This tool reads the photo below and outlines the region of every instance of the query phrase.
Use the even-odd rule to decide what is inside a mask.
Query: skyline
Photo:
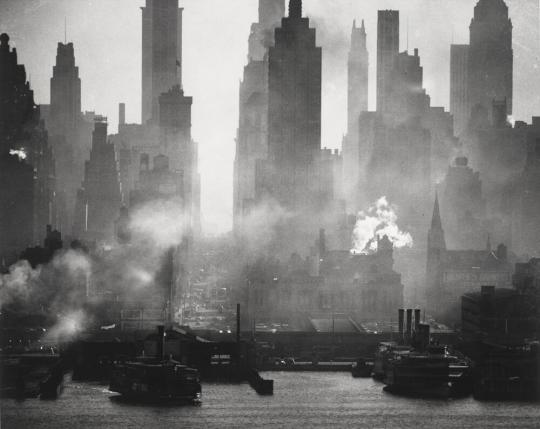
[[[82,80],[82,110],[93,110],[108,117],[110,133],[116,132],[118,103],[125,102],[128,122],[140,122],[141,20],[140,8],[145,1],[119,0],[112,2],[100,0],[55,1],[51,0],[23,1],[0,0],[8,9],[0,18],[0,32],[7,32],[18,51],[20,64],[25,64],[38,105],[49,103],[49,82],[55,57],[56,44],[64,39],[64,16],[67,16],[67,40],[74,42],[76,60]],[[236,132],[238,124],[238,89],[247,54],[247,40],[251,23],[257,21],[257,1],[235,0],[233,8],[217,0],[179,1],[184,10],[184,88],[187,95],[194,97],[193,114],[193,137],[200,145],[202,193],[203,228],[206,233],[220,233],[230,230],[232,217],[232,173]],[[425,86],[434,106],[444,105],[448,109],[450,43],[468,43],[468,27],[476,0],[459,0],[450,6],[441,0],[432,1],[418,0],[406,3],[396,0],[357,2],[350,0],[336,0],[323,3],[306,0],[304,9],[317,33],[317,44],[323,48],[322,147],[339,148],[346,129],[346,64],[352,19],[365,20],[370,58],[370,110],[375,108],[376,28],[377,10],[388,8],[401,9],[401,51],[408,49],[418,48],[424,70]],[[526,2],[508,1],[514,26],[515,72],[515,118],[529,122],[533,114],[540,115],[540,99],[526,92],[532,78],[538,82],[538,18],[538,3],[532,0]],[[421,15],[410,13],[424,5],[427,11]],[[524,57],[529,52],[537,52],[531,57]],[[112,9],[119,13],[104,13]],[[221,74],[216,80],[215,70]],[[214,121],[214,126],[209,126],[209,120]]]

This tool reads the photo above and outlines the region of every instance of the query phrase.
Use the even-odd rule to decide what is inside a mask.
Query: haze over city
[[[338,427],[537,428],[540,417],[540,185],[540,2],[527,0],[0,0],[0,424],[5,427],[116,428],[127,424],[139,427]]]
[[[67,22],[67,40],[74,42],[77,61],[81,73],[83,110],[94,110],[108,116],[111,130],[117,129],[117,104],[125,101],[127,122],[140,122],[141,72],[141,33],[140,20],[142,0],[1,0],[0,31],[8,33],[29,73],[37,103],[49,103],[49,81],[57,42],[64,40],[64,18]],[[232,173],[238,117],[238,90],[243,68],[246,64],[247,42],[251,24],[257,18],[257,0],[186,0],[181,5],[184,9],[184,87],[187,94],[193,96],[193,137],[200,145],[200,167],[202,179],[202,219],[204,232],[211,234],[227,232],[232,228]],[[346,66],[349,38],[353,19],[365,20],[370,61],[369,108],[375,109],[376,35],[377,9],[399,9],[402,15],[400,50],[418,48],[424,70],[424,85],[432,100],[432,105],[449,107],[449,44],[469,42],[470,13],[476,0],[413,0],[304,0],[304,9],[317,31],[317,44],[323,47],[322,128],[322,145],[331,148],[340,148],[342,138],[346,131]],[[537,0],[512,0],[508,2],[514,27],[516,119],[526,120],[540,110],[540,96],[527,90],[532,82],[540,82],[538,68],[540,47],[539,18],[540,10]]]

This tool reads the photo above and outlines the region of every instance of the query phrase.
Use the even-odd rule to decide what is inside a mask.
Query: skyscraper
[[[245,67],[243,80],[240,85],[239,96],[239,124],[236,143],[236,153],[234,167],[234,228],[237,233],[241,225],[242,218],[247,215],[255,199],[256,165],[258,160],[267,158],[268,148],[268,49],[273,43],[273,33],[284,15],[285,7],[285,0],[259,0],[259,22],[252,24],[249,42],[248,63]]]
[[[114,236],[114,223],[122,203],[122,197],[118,169],[114,147],[112,143],[107,142],[107,118],[96,116],[90,158],[86,163],[83,186],[86,209],[83,213],[86,217],[85,221],[79,222],[87,227],[84,232],[87,239],[99,241],[111,241]],[[76,225],[80,220],[76,220]]]
[[[506,101],[508,115],[512,115],[513,79],[512,23],[509,18],[507,6],[503,0],[479,0],[474,10],[474,16],[470,25],[470,42],[468,66],[468,76],[469,114],[481,107],[491,119],[493,101]]]
[[[377,53],[377,111],[381,112],[385,112],[388,104],[392,96],[392,76],[395,64],[397,54],[399,53],[399,11],[389,10],[380,10],[378,13]]]
[[[359,29],[356,25],[356,21],[354,21],[351,33],[351,42],[348,59],[348,115],[347,134],[343,140],[343,186],[349,211],[350,210],[357,211],[357,201],[356,195],[358,190],[360,175],[360,114],[368,110],[368,79],[369,57],[366,45],[367,36],[363,19],[362,24]]]
[[[464,131],[467,126],[470,113],[468,107],[468,71],[469,45],[459,45],[453,44],[451,47],[450,70],[450,111],[453,116],[454,124],[454,133],[458,136]]]
[[[76,191],[83,178],[84,163],[87,154],[84,145],[81,140],[82,123],[81,104],[81,81],[78,67],[76,67],[73,43],[58,43],[56,59],[56,63],[53,67],[53,75],[50,81],[50,93],[51,97],[50,112],[47,122],[47,128],[49,132],[51,143],[56,156],[57,190],[62,203],[57,227],[65,233],[71,234],[72,218],[76,196]]]
[[[46,226],[53,221],[55,209],[54,189],[55,185],[54,160],[48,141],[48,136],[41,119],[39,107],[35,105],[33,93],[26,79],[25,66],[18,64],[16,48],[10,48],[8,35],[3,33],[0,37],[0,179],[2,185],[0,192],[0,266],[14,262],[25,247],[41,241],[45,234]]]
[[[141,119],[143,124],[152,119],[158,120],[159,108],[159,96],[163,93],[168,91],[175,85],[182,85],[182,9],[178,7],[178,0],[146,0],[146,6],[141,8],[142,12],[142,115]]]
[[[368,110],[368,83],[369,57],[366,44],[367,37],[365,27],[363,19],[360,29],[356,25],[356,21],[354,21],[351,36],[351,43],[348,58],[348,134],[353,133],[357,135],[358,124],[360,113]]]
[[[316,38],[315,29],[309,27],[309,18],[302,18],[302,0],[289,0],[289,17],[282,19],[282,27],[275,30],[275,46],[269,48],[269,78],[268,149],[273,178],[270,192],[273,198],[288,209],[294,210],[309,206],[315,206],[319,203],[317,165],[321,147],[321,73],[322,49],[316,46]]]
[[[193,98],[185,95],[179,85],[175,85],[168,91],[159,96],[159,123],[160,155],[165,154],[170,160],[171,166],[174,171],[181,172],[183,176],[183,195],[185,202],[186,217],[190,220],[189,224],[196,236],[200,232],[200,176],[198,170],[198,144],[193,141],[191,131],[191,111]]]
[[[50,81],[51,96],[50,121],[49,132],[55,135],[64,135],[68,139],[75,135],[81,116],[81,80],[79,76],[79,69],[75,64],[74,48],[73,43],[58,43],[56,59],[56,63],[53,67],[53,75]]]

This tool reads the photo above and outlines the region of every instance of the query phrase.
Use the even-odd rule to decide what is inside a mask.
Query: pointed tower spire
[[[289,5],[289,18],[300,19],[302,16],[302,0],[290,0]]]
[[[442,231],[442,224],[440,214],[440,210],[438,196],[438,192],[436,195],[434,206],[433,214],[432,218],[431,229],[441,229]]]
[[[431,249],[446,250],[446,244],[444,231],[442,225],[439,206],[438,193],[436,195],[433,212],[431,227],[428,232],[428,251]]]
[[[362,19],[362,22],[361,29],[364,33],[366,32],[365,27],[364,19]]]

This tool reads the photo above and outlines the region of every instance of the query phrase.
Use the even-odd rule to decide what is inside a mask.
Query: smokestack
[[[119,127],[123,125],[125,125],[125,103],[120,103],[119,106]]]
[[[403,310],[402,308],[398,310],[398,320],[399,338],[401,342],[403,340],[404,330],[404,308]]]
[[[157,351],[157,356],[159,360],[164,360],[164,349],[165,333],[164,326],[162,325],[158,325],[158,330]]]
[[[237,303],[236,320],[236,338],[237,344],[240,344],[240,334],[241,330],[240,323],[240,305],[241,304]]]
[[[421,310],[419,309],[415,309],[414,312],[415,327],[414,329],[415,333],[418,333],[421,320]]]
[[[409,342],[412,336],[412,313],[413,313],[412,309],[407,309],[406,312],[406,340]]]

